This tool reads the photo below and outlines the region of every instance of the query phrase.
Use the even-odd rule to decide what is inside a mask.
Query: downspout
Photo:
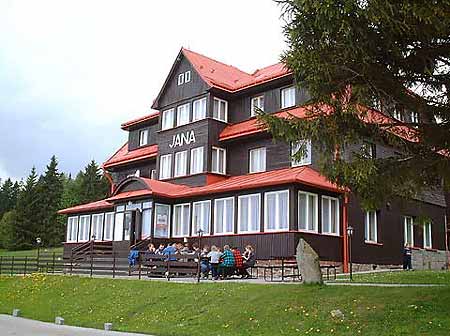
[[[347,193],[344,194],[343,215],[343,270],[344,274],[349,272],[349,268],[348,243],[348,237],[347,233],[348,223],[348,202],[349,202]]]
[[[113,180],[109,172],[103,167],[102,168],[103,172],[106,177],[108,180],[110,184],[110,195],[112,195],[114,193],[115,189],[115,185]]]

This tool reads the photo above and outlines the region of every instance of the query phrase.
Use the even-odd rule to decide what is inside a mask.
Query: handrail
[[[152,239],[150,236],[149,238],[148,238],[141,240],[133,245],[130,246],[130,251],[134,249],[140,250],[140,248],[146,244],[147,244],[151,243]]]

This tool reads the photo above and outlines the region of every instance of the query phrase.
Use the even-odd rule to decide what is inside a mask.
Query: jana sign
[[[171,148],[180,147],[182,146],[191,144],[196,142],[194,131],[185,131],[187,132],[177,134],[173,136],[172,143],[168,145]]]

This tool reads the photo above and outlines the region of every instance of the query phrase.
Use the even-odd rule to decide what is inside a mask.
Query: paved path
[[[326,282],[327,285],[336,286],[358,286],[379,287],[442,287],[447,285],[441,284],[399,284],[391,283],[393,284],[385,283],[361,283],[341,282]]]
[[[83,328],[68,326],[61,326],[53,324],[5,315],[0,315],[0,335],[3,336],[74,336],[144,336],[143,334],[125,333],[109,331],[110,332],[88,328]]]

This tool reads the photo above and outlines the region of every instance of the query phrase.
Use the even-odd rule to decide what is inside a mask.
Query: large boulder
[[[302,277],[302,283],[309,284],[323,284],[322,273],[320,267],[319,257],[317,253],[313,249],[304,239],[300,239],[297,248],[296,256],[299,272]]]

